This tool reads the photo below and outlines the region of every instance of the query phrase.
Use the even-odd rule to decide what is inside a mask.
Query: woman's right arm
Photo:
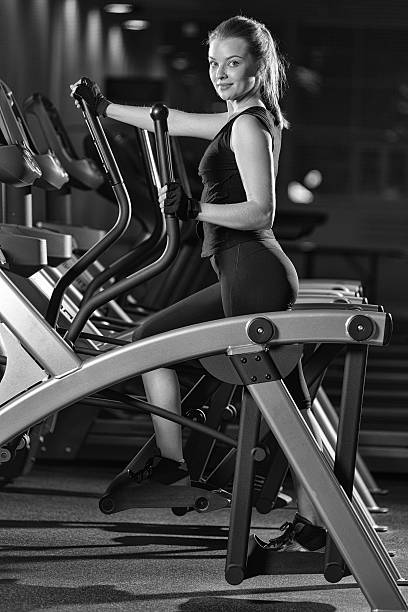
[[[170,136],[184,136],[201,138],[211,140],[218,132],[228,120],[228,113],[192,113],[181,111],[174,109],[169,109],[169,113],[167,121]],[[150,114],[150,107],[144,107],[125,105],[110,103],[107,107],[105,113],[106,117],[144,129],[153,131],[153,123]]]

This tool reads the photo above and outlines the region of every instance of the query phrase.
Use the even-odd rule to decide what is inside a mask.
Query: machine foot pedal
[[[367,506],[367,509],[370,513],[375,514],[384,514],[389,512],[389,510],[387,507],[371,506]]]
[[[369,489],[369,491],[372,495],[388,495],[389,491],[388,489],[376,488]]]
[[[253,577],[259,575],[272,575],[298,573],[312,574],[317,573],[323,574],[325,556],[324,552],[282,551],[275,551],[261,547],[257,542],[255,536],[251,534],[249,540],[246,571],[245,572],[245,578]]]
[[[133,508],[153,508],[157,507],[172,508],[174,513],[182,516],[191,508],[198,512],[202,513],[230,507],[231,498],[229,493],[220,489],[215,491],[210,491],[196,487],[177,485],[166,485],[158,483],[148,487],[142,487],[130,482],[128,485],[106,494],[100,499],[99,506],[101,511],[105,514],[111,514]]]
[[[386,532],[388,531],[388,527],[386,526],[380,525],[374,524],[376,525],[373,525],[374,530],[379,533]]]

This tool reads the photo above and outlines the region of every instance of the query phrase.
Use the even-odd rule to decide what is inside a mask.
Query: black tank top
[[[222,205],[247,201],[247,196],[244,189],[233,151],[230,146],[231,129],[234,121],[243,114],[249,114],[258,118],[271,134],[273,140],[272,145],[274,153],[274,159],[276,168],[272,170],[276,177],[280,145],[280,137],[279,143],[275,143],[276,133],[271,115],[265,108],[255,106],[246,109],[234,117],[224,125],[211,142],[205,151],[199,165],[198,171],[203,183],[202,202]],[[208,257],[223,249],[229,248],[243,242],[262,238],[275,238],[272,229],[252,230],[239,230],[216,225],[211,223],[203,222],[202,227],[203,234],[202,257]]]

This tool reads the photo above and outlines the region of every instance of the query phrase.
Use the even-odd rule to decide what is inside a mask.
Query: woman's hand
[[[91,112],[98,116],[106,116],[106,109],[111,102],[103,95],[97,83],[86,77],[83,77],[74,84],[70,84],[71,94],[78,106],[81,100],[85,101]]]
[[[166,214],[175,215],[178,219],[187,220],[196,218],[201,209],[200,204],[196,199],[188,197],[179,183],[174,181],[166,184],[159,189],[159,202],[161,210]]]

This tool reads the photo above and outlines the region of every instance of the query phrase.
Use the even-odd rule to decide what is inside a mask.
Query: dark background
[[[139,32],[123,30],[122,23],[128,16],[107,14],[103,10],[104,2],[96,0],[0,0],[0,75],[21,102],[36,90],[54,101],[79,151],[87,129],[69,94],[69,84],[85,74],[98,81],[112,100],[147,105],[160,99],[179,109],[209,112],[221,109],[208,79],[205,41],[208,31],[222,19],[240,12],[265,22],[275,36],[288,63],[288,89],[282,105],[292,127],[284,137],[278,186],[278,210],[292,209],[294,205],[287,196],[289,182],[302,181],[309,169],[318,169],[324,178],[311,204],[297,205],[328,214],[327,222],[316,229],[309,238],[315,245],[346,248],[342,254],[317,253],[313,273],[318,276],[363,278],[369,274],[370,257],[356,255],[355,248],[370,249],[379,255],[374,299],[402,318],[408,315],[407,258],[398,254],[406,249],[408,224],[407,195],[408,183],[408,3],[404,0],[341,0],[293,0],[266,2],[255,0],[241,4],[227,0],[141,0],[133,16],[150,20],[150,28]],[[76,193],[74,202],[75,222],[103,228],[115,212],[98,194]],[[196,168],[204,143],[197,140],[183,141],[183,152],[194,189],[198,189]],[[293,254],[300,275],[306,272],[304,256]]]

